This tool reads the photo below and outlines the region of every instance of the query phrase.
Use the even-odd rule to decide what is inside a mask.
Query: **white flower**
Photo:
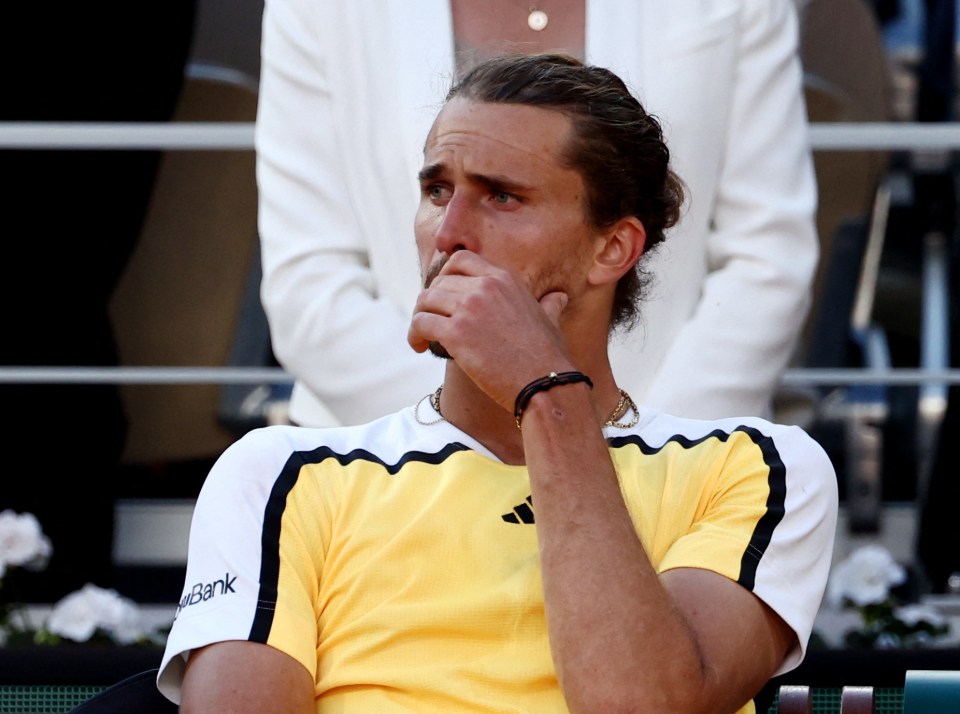
[[[54,634],[79,642],[84,642],[90,639],[98,629],[105,630],[118,644],[131,644],[146,634],[141,622],[139,609],[133,601],[118,594],[115,590],[100,588],[88,583],[83,588],[68,595],[55,604],[46,624],[47,629]]]
[[[896,618],[901,621],[908,627],[914,627],[922,623],[926,623],[933,627],[938,628],[946,624],[946,620],[937,609],[931,606],[920,604],[909,604],[895,609],[893,613]]]
[[[29,513],[18,514],[8,509],[0,512],[0,579],[4,575],[8,567],[24,567],[31,570],[42,570],[46,565],[52,552],[52,546],[49,539],[44,535],[39,523],[34,515]]]
[[[827,599],[834,606],[841,606],[845,600],[851,601],[858,607],[883,602],[889,594],[890,588],[902,584],[906,579],[906,569],[895,561],[891,554],[882,545],[870,544],[861,547],[854,551],[843,561],[836,566],[830,576],[827,587]]]

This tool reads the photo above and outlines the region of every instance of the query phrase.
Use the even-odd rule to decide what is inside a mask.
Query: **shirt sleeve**
[[[679,567],[696,567],[712,570],[733,579],[759,597],[793,629],[797,637],[797,647],[787,655],[777,674],[795,668],[803,659],[826,586],[832,559],[838,511],[837,477],[830,460],[820,445],[799,427],[773,427],[768,431],[748,428],[733,444],[728,456],[712,484],[705,491],[702,513],[688,533],[675,541],[657,568],[661,571]]]
[[[317,632],[314,612],[321,547],[305,547],[299,536],[306,529],[295,521],[303,509],[287,508],[288,495],[297,487],[300,470],[297,458],[282,436],[286,427],[271,427],[251,431],[225,451],[212,468],[200,492],[191,523],[185,583],[160,666],[158,688],[170,700],[179,704],[184,667],[191,651],[212,643],[235,640],[264,642],[291,655],[315,675]],[[304,552],[314,553],[314,559],[304,563]]]

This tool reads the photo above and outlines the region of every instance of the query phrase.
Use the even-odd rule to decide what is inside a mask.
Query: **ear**
[[[634,266],[643,254],[646,240],[646,233],[642,222],[634,216],[628,216],[621,219],[611,228],[598,237],[594,257],[594,262],[588,274],[588,280],[595,285],[615,283]]]

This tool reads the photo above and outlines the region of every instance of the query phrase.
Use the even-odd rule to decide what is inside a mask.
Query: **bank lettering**
[[[236,592],[234,586],[237,576],[231,576],[228,571],[222,579],[218,579],[208,583],[199,582],[194,584],[188,591],[185,591],[178,605],[177,611],[177,615],[186,607],[210,600],[215,597]]]

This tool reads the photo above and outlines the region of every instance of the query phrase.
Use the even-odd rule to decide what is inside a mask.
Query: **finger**
[[[418,353],[427,350],[431,342],[439,342],[443,339],[445,331],[449,329],[450,316],[443,313],[421,310],[414,313],[411,319],[407,335],[408,344]]]
[[[501,270],[473,251],[462,249],[452,254],[443,266],[437,277],[458,275],[465,276],[482,276],[495,274]]]
[[[407,336],[408,343],[417,352],[427,351],[430,343],[439,339],[438,332],[456,308],[462,293],[455,288],[462,285],[464,279],[459,276],[448,276],[442,283],[436,282],[429,288],[423,290],[419,295],[412,314]]]
[[[407,339],[408,343],[416,353],[423,353],[429,348],[430,340],[425,337],[423,333],[422,327],[419,323],[422,321],[416,316],[412,319],[408,330]]]
[[[438,278],[431,286],[421,291],[414,306],[413,314],[424,313],[431,313],[448,316],[452,314],[457,308],[459,303],[470,290],[469,279],[462,276],[445,276],[442,280]]]
[[[541,297],[539,302],[541,306],[551,323],[556,327],[560,327],[560,317],[569,302],[569,298],[566,293],[559,291],[555,291],[546,294]]]

